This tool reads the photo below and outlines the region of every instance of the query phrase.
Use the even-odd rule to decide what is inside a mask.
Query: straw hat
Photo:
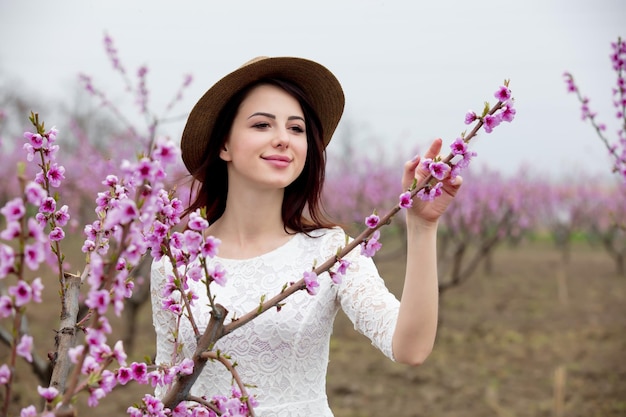
[[[344,109],[345,98],[340,83],[332,73],[325,67],[311,60],[293,57],[258,57],[249,61],[236,70],[222,78],[205,93],[196,104],[189,115],[181,140],[182,159],[190,173],[194,173],[202,164],[216,120],[223,106],[239,91],[251,83],[266,78],[272,78],[283,79],[295,83],[309,96],[313,108],[322,123],[324,147],[328,144],[338,124]]]

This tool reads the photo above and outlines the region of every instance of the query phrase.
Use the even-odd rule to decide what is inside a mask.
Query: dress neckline
[[[280,245],[273,249],[264,253],[252,257],[246,258],[227,258],[219,256],[219,249],[218,254],[213,258],[222,262],[231,263],[241,263],[253,261],[260,260],[274,256],[288,249],[303,233],[297,232],[286,241]]]

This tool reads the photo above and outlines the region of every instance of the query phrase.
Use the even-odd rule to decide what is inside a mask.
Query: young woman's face
[[[227,162],[229,188],[235,186],[250,186],[256,188],[285,188],[297,178],[304,168],[307,152],[306,126],[302,109],[298,101],[282,89],[272,85],[263,84],[253,88],[242,102],[235,117],[228,137],[220,154],[221,159]]]

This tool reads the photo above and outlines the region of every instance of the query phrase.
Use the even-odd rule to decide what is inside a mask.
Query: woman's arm
[[[405,280],[401,300],[398,318],[392,341],[395,361],[416,366],[422,364],[432,350],[436,334],[438,318],[438,286],[436,245],[438,220],[453,199],[461,184],[461,177],[452,180],[448,179],[444,181],[443,194],[431,202],[425,202],[416,198],[406,215],[407,225],[407,259]],[[417,157],[405,164],[403,179],[403,188],[407,190],[415,178],[419,181],[429,174],[419,167],[421,158]],[[439,154],[442,144],[441,138],[432,143],[424,158],[433,158]]]

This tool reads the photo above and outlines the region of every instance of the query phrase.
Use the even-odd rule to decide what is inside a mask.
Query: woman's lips
[[[292,160],[288,157],[283,155],[269,155],[271,156],[266,156],[261,158],[263,159],[272,165],[276,167],[285,167],[289,165],[291,161]]]

